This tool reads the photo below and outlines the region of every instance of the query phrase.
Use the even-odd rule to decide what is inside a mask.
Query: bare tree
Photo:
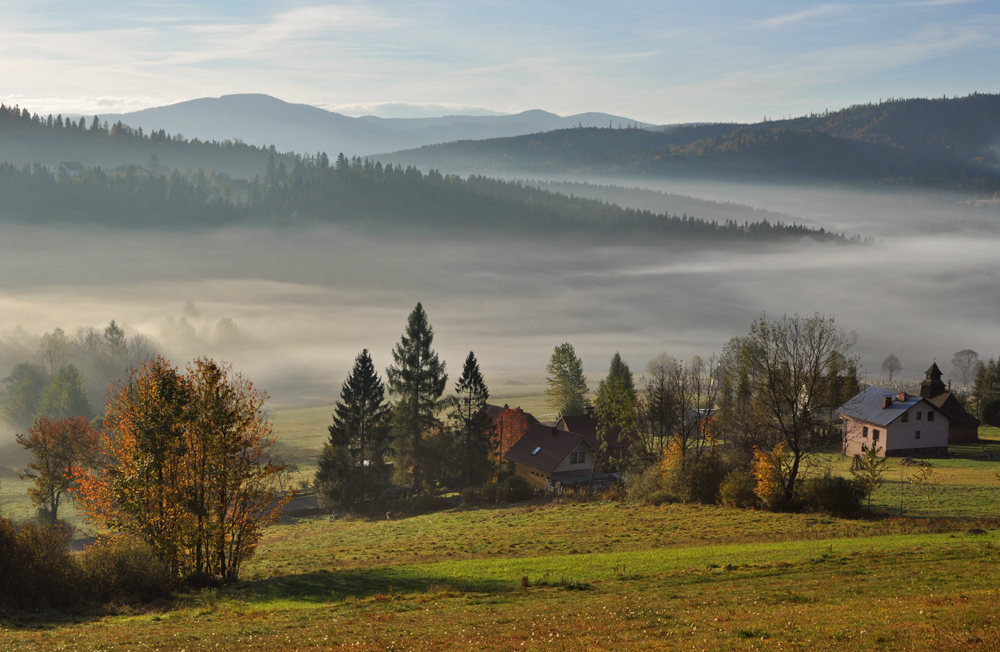
[[[762,318],[755,322],[746,336],[733,339],[727,347],[727,373],[737,378],[746,400],[764,420],[763,424],[776,440],[783,443],[790,457],[788,471],[783,480],[785,501],[792,499],[803,459],[819,445],[815,433],[821,425],[825,411],[835,406],[829,405],[837,379],[828,373],[829,361],[836,355],[853,362],[850,352],[857,335],[840,330],[832,317],[817,314],[811,317],[787,316],[772,321]]]
[[[902,370],[902,366],[900,360],[893,354],[889,354],[883,361],[881,365],[881,370],[886,373],[888,373],[888,379],[891,384],[894,374]]]
[[[980,358],[976,351],[969,349],[965,349],[955,353],[951,361],[956,375],[959,382],[962,387],[969,387],[975,379],[980,363]]]

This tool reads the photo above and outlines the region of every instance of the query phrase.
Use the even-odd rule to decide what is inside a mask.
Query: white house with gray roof
[[[844,425],[843,453],[850,456],[859,455],[867,449],[875,447],[880,457],[943,453],[947,451],[950,421],[940,409],[922,396],[892,391],[877,387],[868,387],[838,410]]]

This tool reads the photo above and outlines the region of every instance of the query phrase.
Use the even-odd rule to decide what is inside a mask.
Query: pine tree
[[[390,453],[389,407],[385,401],[383,383],[376,372],[369,352],[366,348],[357,356],[352,372],[343,384],[329,431],[329,439],[321,455],[315,483],[325,501],[350,510],[360,500],[370,500],[378,496],[388,484],[389,476],[386,458]]]
[[[491,425],[485,409],[489,394],[488,388],[484,380],[474,353],[470,351],[465,361],[462,374],[455,386],[456,395],[452,402],[454,408],[451,415],[459,430],[461,439],[461,450],[464,485],[468,487],[484,482],[490,473]]]
[[[546,369],[549,375],[547,379],[549,386],[546,392],[549,406],[559,415],[566,415],[583,414],[585,407],[585,396],[588,390],[582,367],[582,362],[576,355],[574,347],[568,343],[563,343],[555,348]]]
[[[423,438],[431,433],[434,427],[439,425],[437,414],[447,381],[445,365],[431,347],[433,340],[433,332],[421,303],[418,303],[409,316],[405,331],[393,352],[394,365],[387,369],[388,386],[391,393],[398,397],[394,410],[393,421],[396,429],[399,445],[397,450],[402,468],[410,465],[413,485],[421,489],[425,479],[426,458],[423,445]]]

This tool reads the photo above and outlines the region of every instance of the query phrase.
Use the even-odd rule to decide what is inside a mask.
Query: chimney
[[[889,408],[892,404],[892,396],[884,396],[883,399],[883,409],[885,409]]]
[[[897,401],[902,402],[906,402],[908,397],[907,398],[907,393],[904,391],[900,391],[897,396]]]
[[[590,405],[586,405],[585,412],[587,416],[592,417],[594,416],[594,412],[595,410],[594,406]]]

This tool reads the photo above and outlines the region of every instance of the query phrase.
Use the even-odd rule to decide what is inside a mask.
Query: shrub
[[[680,463],[674,466],[666,479],[668,489],[680,500],[684,502],[696,502],[706,504],[715,504],[718,500],[720,487],[730,468],[725,459],[717,453],[711,452],[696,456],[689,455]]]
[[[512,475],[499,482],[492,480],[483,485],[480,492],[483,500],[489,503],[511,503],[529,500],[534,496],[534,490],[526,479],[518,475]]]
[[[646,504],[657,505],[667,502],[677,502],[677,498],[669,491],[659,465],[653,464],[643,470],[627,474],[626,479],[626,499],[631,502]]]
[[[822,476],[814,478],[808,478],[802,482],[799,492],[799,502],[803,510],[828,513],[839,516],[853,516],[861,511],[866,492],[864,485],[857,480],[834,476],[828,472]]]
[[[748,508],[756,506],[758,499],[754,491],[756,482],[752,473],[748,470],[736,468],[732,470],[725,476],[719,488],[719,503],[729,507]]]
[[[169,595],[170,573],[148,545],[132,537],[121,536],[101,541],[88,548],[78,557],[86,587],[85,594],[90,600],[102,603],[110,601],[130,602],[148,600]]]
[[[73,603],[81,583],[79,569],[68,549],[69,530],[60,523],[49,525],[27,523],[19,527],[6,519],[0,518],[0,608],[9,609],[62,608]]]

